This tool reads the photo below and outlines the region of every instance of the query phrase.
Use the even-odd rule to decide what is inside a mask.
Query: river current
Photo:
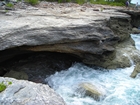
[[[97,67],[89,67],[81,63],[74,63],[68,70],[64,70],[60,72],[57,72],[53,75],[49,76],[46,80],[51,87],[62,97],[67,104],[68,105],[140,105],[140,75],[139,75],[134,79],[130,77],[135,65],[133,65],[130,67],[123,69],[118,68],[118,69],[113,70],[109,70]],[[76,90],[79,84],[84,82],[87,82],[95,85],[101,92],[105,94],[105,97],[99,101],[96,101],[92,98],[87,96],[85,97],[82,96],[82,93],[77,92]],[[136,35],[131,35],[134,40],[135,40],[136,48],[140,50],[140,44],[139,39],[140,41],[140,36]]]

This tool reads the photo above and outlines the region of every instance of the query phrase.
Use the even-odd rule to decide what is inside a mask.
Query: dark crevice
[[[76,62],[81,62],[81,61],[77,56],[70,54],[63,53],[49,52],[31,52],[27,53],[27,52],[23,54],[16,55],[12,58],[0,63],[0,76],[4,76],[5,74],[6,73],[12,71],[10,70],[18,72],[21,71],[27,74],[28,76],[28,80],[30,81],[43,83],[45,78],[56,72],[58,72],[62,70],[66,70],[70,67]],[[16,78],[19,79],[21,78]]]

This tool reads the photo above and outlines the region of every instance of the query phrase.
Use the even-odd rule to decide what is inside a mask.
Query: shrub
[[[7,3],[6,6],[9,7],[13,7],[15,6],[11,3]]]
[[[105,0],[107,1],[103,0],[90,0],[90,3],[97,4],[107,5],[116,6],[124,6],[125,4],[121,2],[109,1]]]
[[[120,2],[116,0],[47,0],[45,1],[55,2],[53,1],[61,3],[68,2],[72,2],[80,4],[85,4],[83,3],[89,2],[93,4],[100,4],[105,5],[118,6],[125,6],[125,2],[122,1]]]
[[[24,1],[32,5],[36,5],[40,2],[37,0],[26,0]]]

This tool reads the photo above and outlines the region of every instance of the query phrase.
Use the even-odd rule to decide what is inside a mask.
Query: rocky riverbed
[[[89,4],[80,5],[72,3],[63,3],[61,4],[41,1],[38,5],[34,7],[26,4],[17,3],[12,10],[3,10],[3,7],[0,11],[0,72],[1,76],[5,75],[10,77],[8,73],[6,75],[5,72],[11,72],[16,71],[16,79],[26,79],[37,83],[39,82],[43,83],[44,78],[48,75],[52,74],[57,71],[63,70],[69,68],[75,61],[82,62],[86,64],[91,65],[98,66],[110,69],[122,68],[127,67],[132,65],[132,63],[136,63],[140,61],[140,53],[135,47],[135,42],[130,38],[130,33],[132,33],[132,28],[134,27],[139,28],[133,25],[132,19],[140,19],[138,14],[135,18],[132,17],[137,13],[134,11],[130,13],[129,9],[125,11],[126,7],[115,7],[99,5]],[[15,90],[18,94],[22,93],[27,90],[22,88],[20,80],[9,79],[1,77],[0,81],[12,81],[14,84],[7,87],[6,92],[4,91],[0,94],[2,97],[9,92],[11,88],[15,83],[19,81],[19,90]],[[18,103],[18,98],[17,97],[9,102],[12,102]],[[4,105],[7,101],[3,98],[0,102]],[[29,105],[34,105],[35,99],[37,98],[33,98],[29,103],[32,102],[34,103]],[[66,104],[59,98],[62,102],[60,105]],[[37,90],[43,89],[38,86]],[[23,103],[23,105],[28,105],[28,100],[27,103]],[[19,59],[16,61],[10,59],[12,59]],[[12,97],[13,99],[13,94],[8,97]],[[45,105],[46,101],[41,105]],[[40,85],[45,88],[47,88],[43,85]],[[47,87],[48,91],[50,89]],[[20,74],[24,74],[24,76]],[[29,82],[31,85],[33,84]]]

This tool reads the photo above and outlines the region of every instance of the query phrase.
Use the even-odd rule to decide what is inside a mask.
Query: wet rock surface
[[[131,73],[130,77],[135,78],[140,72],[140,63],[137,63],[132,73]]]
[[[84,83],[80,83],[78,88],[77,91],[78,93],[82,94],[82,96],[86,97],[87,96],[92,97],[94,100],[99,101],[103,99],[105,97],[104,93],[105,92],[99,89],[98,88],[97,86],[87,82]]]

